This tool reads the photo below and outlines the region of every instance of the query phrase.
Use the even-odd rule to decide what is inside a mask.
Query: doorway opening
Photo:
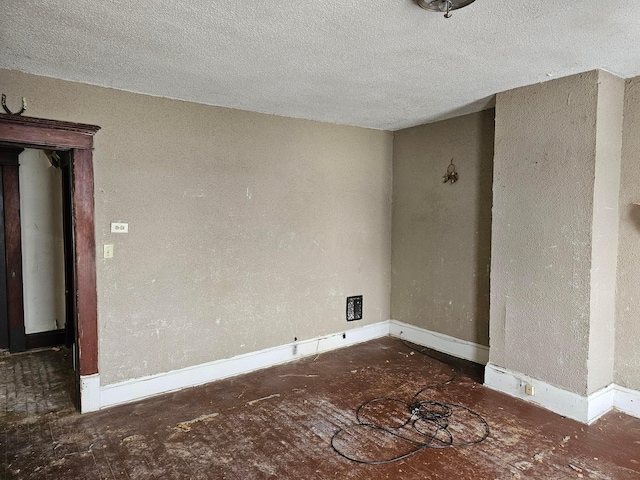
[[[72,233],[68,219],[71,215],[69,201],[70,191],[68,154],[61,156],[52,151],[0,147],[0,244],[0,258],[5,259],[0,264],[0,349],[6,349],[13,353],[30,349],[65,345],[70,348],[74,342],[73,318],[67,316],[70,311],[68,293],[73,288],[70,262]],[[23,292],[12,292],[13,296],[9,305],[7,294],[7,287],[13,279],[17,279],[15,287]],[[9,326],[10,307],[13,311],[13,325]],[[20,296],[23,300],[23,309],[19,308]]]
[[[0,342],[6,341],[10,352],[18,352],[52,343],[61,343],[71,348],[74,371],[75,406],[83,412],[99,409],[96,267],[92,152],[93,137],[100,127],[6,114],[0,116],[0,146],[5,254],[5,271],[0,271]],[[53,187],[35,186],[23,178],[20,182],[19,166],[21,162],[30,167],[45,166],[45,159],[56,170],[47,172],[59,186],[57,197],[45,200],[45,206],[35,207],[27,201],[20,202],[20,188],[36,196]],[[2,292],[6,293],[6,338],[2,337]],[[49,289],[38,287],[35,271],[44,271],[44,277],[48,277]],[[49,233],[34,232],[39,222],[53,225]],[[51,237],[42,244],[33,244],[34,238]],[[25,149],[36,149],[23,159],[19,158]],[[49,313],[41,316],[42,305],[48,306]],[[21,214],[25,215],[26,225],[21,225]],[[28,176],[28,168],[23,176]]]
[[[24,393],[15,397],[16,405],[6,405],[5,409],[20,409],[28,399],[47,398],[47,408],[63,407],[76,397],[73,379],[74,320],[69,305],[68,291],[73,290],[72,266],[70,262],[72,233],[68,220],[70,216],[70,167],[67,155],[45,150],[0,147],[0,352],[5,363],[15,369],[10,376],[16,382],[15,389]],[[27,357],[7,358],[6,354],[17,354],[25,351],[33,352]],[[41,351],[48,346],[49,352]]]

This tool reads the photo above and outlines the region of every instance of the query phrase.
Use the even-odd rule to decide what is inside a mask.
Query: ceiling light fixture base
[[[417,0],[417,5],[426,10],[445,13],[446,18],[451,18],[451,11],[459,9],[468,6],[476,0]]]

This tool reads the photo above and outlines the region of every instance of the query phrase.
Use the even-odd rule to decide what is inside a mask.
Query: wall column
[[[613,381],[616,264],[617,260],[618,208],[624,80],[602,71],[593,71],[497,94],[496,103],[496,135],[494,165],[490,324],[490,361],[487,367],[486,385],[542,405],[564,415],[589,423],[610,408],[605,400],[597,409],[595,401]],[[526,385],[534,386],[534,396],[526,394]]]

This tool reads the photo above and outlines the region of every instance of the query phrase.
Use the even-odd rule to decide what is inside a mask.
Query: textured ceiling
[[[423,10],[410,0],[387,0],[376,2],[335,0],[254,2],[238,0],[2,0],[0,20],[0,67],[142,93],[266,113],[388,130],[393,130],[483,109],[497,92],[599,67],[625,77],[640,75],[640,0],[479,0],[445,20],[441,14]]]

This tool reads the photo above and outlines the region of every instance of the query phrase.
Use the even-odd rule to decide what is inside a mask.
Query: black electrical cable
[[[419,397],[427,391],[443,387],[457,380],[460,370],[457,366],[449,364],[427,352],[427,349],[419,349],[401,339],[406,347],[451,367],[454,371],[453,375],[446,381],[426,386],[418,391],[408,403],[402,400],[386,397],[375,398],[360,405],[356,410],[356,423],[340,429],[331,437],[331,445],[334,451],[348,460],[362,464],[373,465],[387,464],[404,459],[430,448],[435,449],[469,446],[481,443],[490,435],[490,428],[486,420],[478,413],[463,405],[432,400],[419,400]],[[387,435],[406,443],[411,447],[411,451],[387,459],[366,460],[348,454],[336,444],[340,438],[357,429]],[[384,426],[366,419],[367,408],[375,409],[376,404],[384,403],[399,407],[406,417],[396,425]],[[477,423],[477,431],[468,439],[456,441],[456,436],[450,427],[460,414],[466,415]],[[392,408],[387,407],[387,416],[391,417]]]

